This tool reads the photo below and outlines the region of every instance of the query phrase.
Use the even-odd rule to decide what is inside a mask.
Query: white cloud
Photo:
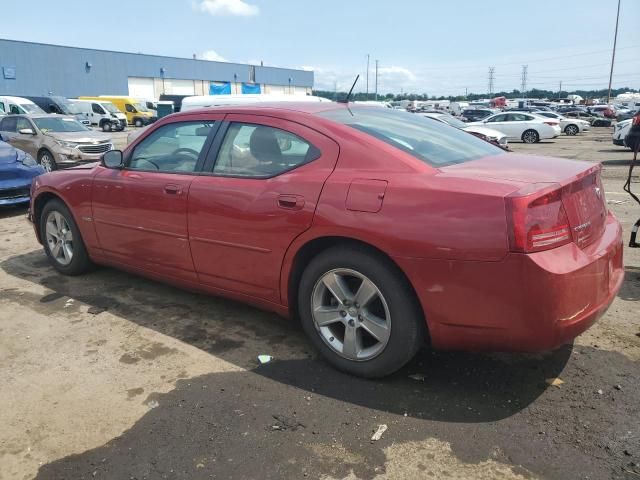
[[[408,69],[403,67],[393,66],[388,67],[380,67],[378,70],[379,75],[401,79],[411,82],[415,82],[417,78],[415,74]]]
[[[202,52],[197,58],[199,59],[213,61],[224,62],[228,62],[228,60],[213,50],[209,50]]]
[[[197,10],[208,13],[212,15],[251,16],[259,14],[259,6],[250,4],[242,0],[200,0],[193,5]]]

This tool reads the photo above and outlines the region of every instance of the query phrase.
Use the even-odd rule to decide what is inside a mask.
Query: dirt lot
[[[104,267],[85,277],[61,277],[49,266],[24,217],[24,210],[0,211],[0,479],[82,479],[317,478],[586,478],[640,478],[640,250],[625,250],[626,282],[607,315],[572,345],[544,355],[440,353],[424,349],[413,363],[393,377],[380,381],[360,380],[338,373],[316,357],[297,324],[231,301],[193,294]],[[512,144],[515,151],[604,162],[604,185],[609,205],[623,223],[626,243],[630,227],[640,214],[640,208],[621,191],[630,152],[612,145],[610,129],[598,129],[585,136],[565,137],[535,145]],[[389,427],[378,442],[372,443],[370,435],[383,423]],[[275,361],[258,366],[258,354],[271,354]],[[565,383],[551,387],[546,380],[558,377]]]

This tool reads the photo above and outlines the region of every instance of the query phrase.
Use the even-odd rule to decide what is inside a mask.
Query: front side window
[[[213,121],[199,122],[178,122],[165,125],[156,130],[143,140],[135,147],[128,164],[128,169],[167,172],[194,172],[198,159],[210,132],[214,125]]]
[[[130,104],[125,104],[125,110],[130,113],[137,113],[135,108]]]
[[[254,178],[263,178],[275,176],[314,160],[320,156],[319,150],[308,142],[294,134],[280,129],[262,125],[239,123],[232,123],[228,129],[218,154],[214,169],[215,174],[231,176],[238,176]]]
[[[96,103],[92,103],[92,112],[100,115],[104,115],[106,113],[104,109],[98,104]]]
[[[452,128],[439,122],[434,122],[416,115],[396,110],[368,107],[350,107],[319,112],[318,115],[348,126],[360,131],[410,154],[429,165],[437,167],[461,163],[485,156],[503,154],[503,150],[490,144],[463,131]]]
[[[33,126],[31,124],[27,119],[23,117],[19,117],[18,119],[17,117],[16,127],[16,131],[21,132],[19,131],[25,129],[29,129],[33,130]]]

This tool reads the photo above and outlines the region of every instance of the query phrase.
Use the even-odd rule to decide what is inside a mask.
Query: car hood
[[[599,169],[599,164],[581,161],[541,156],[510,153],[505,153],[498,155],[485,157],[472,161],[440,168],[441,173],[458,177],[473,178],[490,178],[516,182],[520,184],[549,183],[557,183],[564,185],[570,179],[581,174],[591,166]]]
[[[98,132],[48,132],[46,135],[56,139],[70,142],[85,143],[94,143],[110,142],[111,138],[109,134],[106,134]]]
[[[473,124],[469,124],[462,130],[469,132],[479,133],[480,134],[489,137],[501,138],[505,136],[505,134],[499,131],[481,126]]]

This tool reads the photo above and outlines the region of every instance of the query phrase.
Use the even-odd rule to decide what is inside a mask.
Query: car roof
[[[260,103],[236,105],[225,105],[192,109],[174,114],[174,116],[187,116],[197,114],[216,112],[223,113],[254,113],[257,111],[270,111],[274,113],[277,111],[284,111],[311,114],[332,110],[338,110],[352,108],[363,109],[361,108],[380,110],[380,107],[357,104],[358,105],[333,102],[258,102]]]

